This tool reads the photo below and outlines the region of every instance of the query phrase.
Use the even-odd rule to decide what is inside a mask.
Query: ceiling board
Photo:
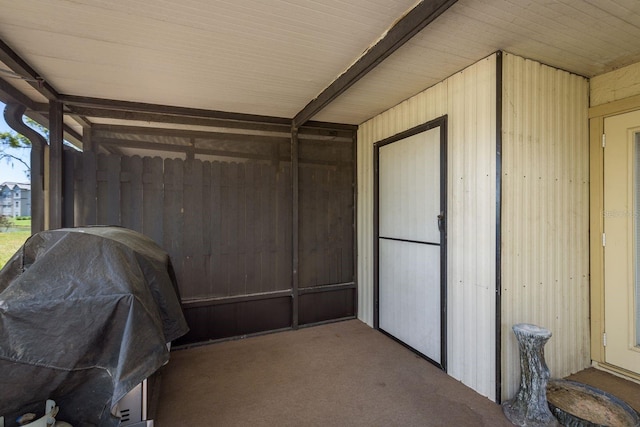
[[[335,80],[408,11],[415,5],[417,0],[180,0],[119,0],[108,2],[97,0],[0,0],[0,38],[62,94],[193,108],[291,118]],[[589,77],[640,61],[640,3],[636,0],[460,0],[312,119],[357,125],[500,49]],[[31,98],[42,103],[44,98],[23,82],[10,82]]]

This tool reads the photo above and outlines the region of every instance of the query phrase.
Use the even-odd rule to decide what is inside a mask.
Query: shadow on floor
[[[172,352],[170,363],[162,368],[162,382],[155,421],[157,427],[192,426],[477,426],[512,426],[503,414],[500,406],[480,395],[399,344],[356,319],[326,325],[201,346]],[[591,368],[566,378],[594,386],[615,395],[640,410],[640,385]]]
[[[480,395],[399,344],[356,319],[326,325],[209,345],[173,352],[169,364],[163,368],[162,383],[155,422],[157,426],[395,426],[510,426],[499,405]]]

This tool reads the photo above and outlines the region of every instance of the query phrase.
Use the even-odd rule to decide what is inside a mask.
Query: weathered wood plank
[[[276,236],[275,248],[277,252],[275,279],[274,290],[278,290],[291,289],[292,285],[292,200],[291,187],[292,189],[292,172],[290,163],[282,163],[270,183],[274,188],[272,196],[275,201],[277,211],[276,226],[279,231]]]
[[[240,203],[241,197],[240,192],[242,187],[240,180],[243,173],[241,165],[237,163],[230,163],[229,172],[227,183],[229,190],[229,196],[227,210],[223,205],[222,207],[229,218],[229,231],[227,243],[229,250],[229,277],[227,285],[228,295],[241,295],[244,291],[242,288],[242,261],[240,251],[240,245],[242,241],[242,218],[240,218]]]
[[[131,186],[131,165],[132,157],[127,156],[123,156],[121,163],[121,174],[120,178],[121,184],[121,197],[120,204],[121,226],[133,229],[132,225],[132,206],[134,203],[134,198]]]
[[[183,241],[182,237],[184,220],[183,209],[183,161],[179,159],[164,159],[164,185],[163,220],[164,227],[163,246],[171,256],[176,274],[181,295],[192,295],[192,284],[185,280],[184,271],[183,246]]]
[[[257,185],[256,176],[259,176],[260,166],[257,162],[247,162],[245,165],[245,196],[244,200],[245,210],[245,234],[244,251],[246,256],[245,263],[246,268],[245,277],[246,282],[245,293],[255,293],[260,291],[259,280],[260,266],[259,262],[260,258],[259,248],[257,242],[259,238],[259,216],[261,212],[259,209],[259,205],[256,201],[257,197]]]
[[[62,215],[62,227],[74,227],[74,218],[75,214],[74,210],[75,200],[74,184],[75,178],[75,152],[66,150],[63,153],[63,166],[62,170],[64,174],[62,182],[62,197],[63,201],[62,206],[63,210]]]
[[[233,191],[231,187],[232,164],[228,163],[221,163],[220,186],[220,204],[217,206],[221,213],[220,222],[220,258],[218,278],[221,292],[223,296],[228,296],[232,295],[230,288],[230,276],[231,251],[233,235],[232,229],[232,219],[227,213],[233,197],[232,193]]]
[[[83,178],[84,174],[83,153],[78,151],[74,156],[74,180],[72,184],[73,185],[74,199],[74,221],[73,226],[79,226],[83,225],[83,217],[84,195],[82,191],[84,187]]]
[[[120,195],[121,191],[120,187],[121,157],[117,155],[109,155],[107,159],[107,220],[106,224],[111,225],[121,225],[120,214]]]
[[[222,178],[222,166],[221,162],[211,162],[211,181],[210,181],[211,195],[210,203],[211,209],[211,255],[209,283],[209,295],[216,297],[226,296],[223,290],[223,285],[224,281],[223,277],[222,260],[222,215],[221,210],[222,188],[221,184]]]
[[[123,156],[121,164],[122,169],[121,174],[121,203],[122,207],[121,220],[123,226],[142,233],[143,231],[143,193],[144,189],[143,180],[143,159],[138,156],[131,156],[133,157]]]
[[[199,160],[186,160],[184,164],[184,198],[183,202],[184,218],[183,241],[184,270],[183,272],[184,280],[188,282],[191,293],[183,298],[194,297],[207,297],[206,289],[203,285],[205,271],[204,266],[202,222],[203,206],[203,163]]]
[[[97,155],[93,152],[83,152],[83,205],[81,223],[85,225],[93,225],[97,224]]]
[[[164,225],[163,211],[164,201],[164,188],[163,184],[164,180],[163,173],[164,168],[163,161],[160,157],[145,157],[143,160],[143,166],[142,185],[143,189],[142,206],[142,232],[161,246],[164,244],[164,235],[163,231]]]
[[[108,201],[108,156],[105,154],[100,154],[97,156],[96,173],[96,201],[97,207],[96,216],[97,224],[102,225],[107,225],[108,223],[109,210]]]

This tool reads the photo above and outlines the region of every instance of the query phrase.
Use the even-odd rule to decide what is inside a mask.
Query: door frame
[[[590,191],[590,274],[591,348],[591,358],[598,366],[633,379],[640,382],[640,375],[606,363],[604,340],[605,327],[604,282],[604,251],[602,238],[604,231],[604,154],[603,145],[604,123],[606,118],[633,111],[640,110],[640,95],[589,108],[589,113]]]
[[[444,371],[447,372],[447,242],[447,114],[440,117],[409,129],[374,143],[374,179],[373,234],[374,296],[374,328],[402,344]],[[410,347],[384,331],[380,329],[379,322],[379,243],[379,148],[435,128],[440,127],[440,210],[444,215],[443,226],[440,231],[441,242],[440,249],[440,349],[441,356],[439,363]]]

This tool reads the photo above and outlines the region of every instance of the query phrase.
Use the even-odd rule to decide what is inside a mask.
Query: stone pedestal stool
[[[515,425],[533,427],[547,427],[560,425],[549,409],[546,394],[546,387],[550,376],[550,372],[544,360],[544,345],[551,336],[551,331],[531,324],[515,324],[513,330],[519,343],[521,375],[520,387],[516,395],[513,399],[503,403],[503,411],[506,417]]]

